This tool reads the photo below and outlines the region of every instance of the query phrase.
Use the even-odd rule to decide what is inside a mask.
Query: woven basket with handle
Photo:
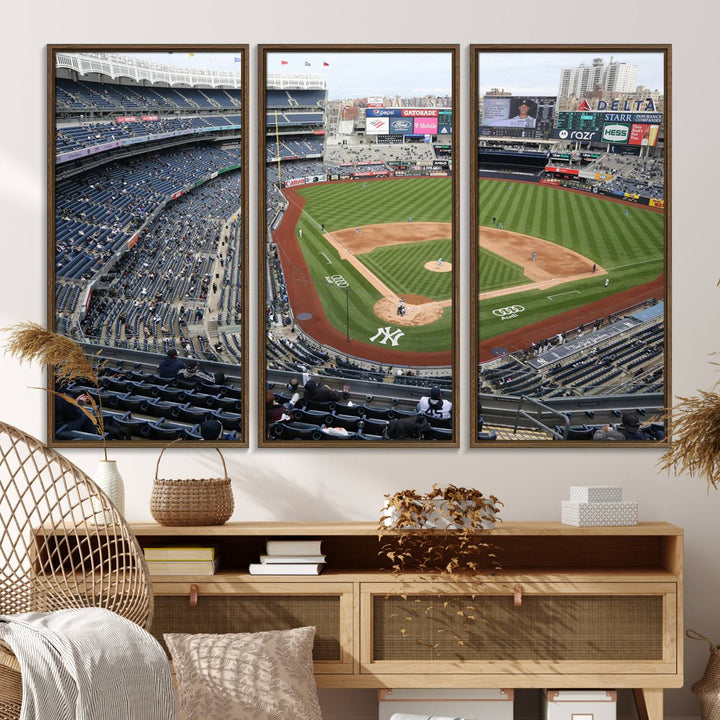
[[[710,650],[710,656],[703,677],[692,685],[691,689],[698,699],[701,707],[701,714],[702,720],[720,720],[720,647],[701,634],[689,629],[686,633],[688,638],[702,640],[708,643]]]
[[[218,448],[214,448],[220,457],[223,468],[223,477],[196,479],[166,479],[158,477],[160,462],[165,451],[177,441],[175,441],[161,451],[157,462],[154,483],[151,496],[150,510],[153,517],[160,525],[169,526],[218,525],[225,523],[232,516],[234,505],[231,485],[223,455]]]

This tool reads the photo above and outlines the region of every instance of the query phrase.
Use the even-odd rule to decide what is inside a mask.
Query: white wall
[[[0,327],[22,320],[45,321],[45,181],[45,43],[249,43],[251,47],[251,261],[254,268],[257,222],[255,182],[256,43],[460,43],[462,48],[461,119],[461,247],[461,399],[469,392],[468,342],[469,136],[469,43],[583,42],[588,43],[673,43],[673,229],[672,296],[673,392],[687,396],[719,379],[709,354],[719,349],[720,259],[715,190],[720,112],[720,94],[713,78],[718,62],[715,24],[698,2],[593,3],[517,0],[481,4],[472,0],[399,2],[395,22],[393,5],[297,0],[187,2],[56,2],[20,0],[5,10],[2,26],[2,69],[0,127]],[[626,498],[639,500],[641,520],[667,520],[686,528],[686,624],[720,642],[720,567],[720,493],[708,493],[700,480],[659,474],[653,449],[523,449],[469,450],[465,430],[460,450],[356,450],[229,450],[226,454],[237,500],[234,520],[375,520],[384,494],[409,486],[424,491],[432,482],[469,484],[504,500],[506,520],[559,520],[560,500],[567,497],[569,484],[621,483]],[[28,388],[44,384],[43,374],[0,355],[1,418],[43,438],[45,393]],[[115,453],[128,488],[127,515],[131,521],[149,520],[149,498],[157,451],[149,449]],[[708,656],[704,643],[686,642],[686,689],[666,692],[666,717],[690,717],[700,715],[689,685],[700,676]],[[327,719],[371,720],[373,693],[333,693],[324,693]],[[168,460],[167,470],[183,477],[216,470],[214,453],[177,451]],[[93,450],[67,451],[69,458],[92,474],[99,456]],[[468,403],[462,403],[461,426],[468,424]],[[251,317],[255,317],[255,282],[251,283]],[[251,427],[256,426],[257,404],[252,400]],[[252,353],[251,383],[255,376],[255,359]]]

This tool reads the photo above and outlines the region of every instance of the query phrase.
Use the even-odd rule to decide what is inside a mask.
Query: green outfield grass
[[[607,270],[610,274],[559,285],[547,291],[528,291],[479,302],[479,338],[483,340],[581,306],[614,293],[634,287],[656,278],[664,269],[664,214],[653,212],[643,207],[616,203],[596,196],[570,192],[546,186],[480,179],[478,189],[479,225],[492,226],[492,216],[503,224],[503,229],[548,240],[580,253]],[[488,261],[488,253],[481,251],[478,270],[480,292],[527,282],[526,278],[508,277],[504,283],[490,287],[489,282],[498,282],[497,257]],[[492,309],[520,304],[526,309],[516,318],[504,321],[492,315]],[[605,277],[610,277],[610,287],[604,288]]]
[[[452,293],[452,272],[438,272],[426,269],[425,264],[429,262],[436,264],[439,258],[451,262],[452,244],[451,239],[411,243],[377,248],[371,252],[357,256],[374,274],[397,293],[422,295],[434,300],[444,300],[450,298]]]
[[[494,290],[510,286],[522,284],[529,282],[521,266],[485,249],[480,248],[479,265],[483,271],[479,276],[480,284],[480,292]]]
[[[416,221],[451,222],[452,206],[452,187],[450,178],[402,178],[388,180],[360,181],[306,186],[298,189],[299,194],[306,198],[306,212],[320,224],[324,222],[327,232],[359,225],[402,222],[411,217]]]
[[[326,232],[362,225],[413,221],[452,222],[452,187],[450,178],[405,178],[393,180],[362,181],[308,186],[297,190],[307,201],[296,230],[302,227],[303,235],[300,244],[314,283],[328,318],[337,329],[362,342],[369,342],[386,323],[375,316],[372,308],[381,295],[348,263],[341,259],[333,247],[322,237],[319,224],[324,223]],[[452,273],[431,273],[422,267],[428,260],[441,258],[451,259],[451,240],[439,240],[377,249],[358,258],[374,271],[385,283],[399,294],[419,294],[443,300],[451,296]],[[428,352],[446,351],[452,348],[452,308],[445,308],[440,319],[428,325],[415,327],[391,325],[393,329],[400,328],[404,334],[398,341],[397,351]],[[349,289],[339,288],[332,276],[341,276]],[[351,343],[343,350],[358,355]],[[388,343],[378,346],[390,349],[394,347]],[[427,278],[423,286],[422,275]]]

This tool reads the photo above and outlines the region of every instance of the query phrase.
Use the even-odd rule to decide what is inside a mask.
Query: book
[[[211,561],[216,558],[217,548],[213,546],[159,546],[143,548],[146,561],[160,561],[164,560],[171,561]]]
[[[266,555],[321,555],[321,540],[306,539],[308,540],[268,540],[266,543]]]
[[[251,575],[319,575],[324,567],[324,563],[291,563],[275,564],[251,563],[248,570]]]
[[[284,563],[288,564],[303,563],[325,563],[326,559],[326,555],[321,554],[319,555],[260,555],[260,562],[264,564],[271,564]]]
[[[150,575],[214,575],[219,567],[219,556],[212,560],[199,560],[193,561],[171,560],[150,560],[147,562]]]

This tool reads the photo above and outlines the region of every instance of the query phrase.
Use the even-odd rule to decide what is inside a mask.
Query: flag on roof
[[[195,53],[191,53],[193,52],[187,54],[191,57],[194,57],[195,55]]]
[[[242,62],[241,58],[237,57],[234,57],[234,62]]]
[[[309,61],[305,61],[305,66],[311,66],[311,63]]]
[[[289,62],[285,60],[281,60],[281,65],[287,65],[288,63]]]
[[[323,67],[329,67],[329,63],[324,61],[323,62]]]

